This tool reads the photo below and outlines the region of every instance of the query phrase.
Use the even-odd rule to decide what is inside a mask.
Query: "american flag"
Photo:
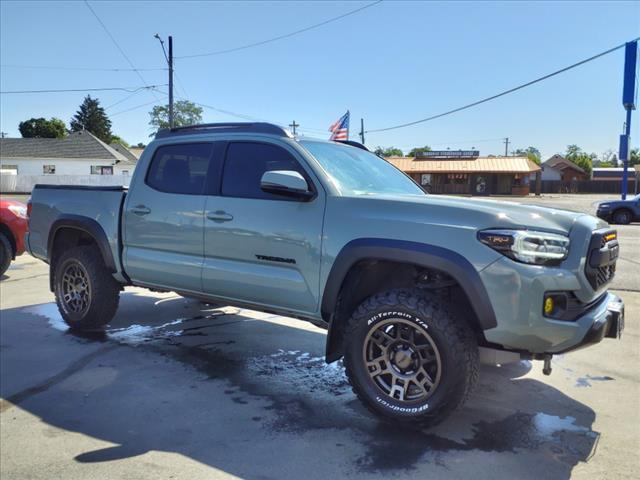
[[[330,126],[329,131],[332,132],[330,139],[334,141],[341,140],[348,140],[349,130],[349,122],[350,114],[348,110],[347,112],[334,123]]]

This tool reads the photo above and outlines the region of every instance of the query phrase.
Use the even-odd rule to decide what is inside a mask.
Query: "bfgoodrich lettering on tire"
[[[463,404],[477,382],[479,365],[477,343],[473,332],[463,320],[455,318],[449,309],[447,303],[434,294],[417,290],[395,290],[374,295],[363,302],[353,314],[347,326],[345,356],[344,361],[347,375],[355,393],[370,410],[386,419],[426,426],[438,423],[454,410]]]
[[[79,246],[71,249],[61,254],[56,263],[54,280],[56,303],[63,318],[71,329],[82,330],[93,330],[100,329],[112,319],[118,307],[120,286],[115,280],[105,266],[100,252],[96,246]]]

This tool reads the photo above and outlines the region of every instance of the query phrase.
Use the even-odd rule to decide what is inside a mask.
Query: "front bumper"
[[[609,221],[611,217],[612,211],[610,210],[602,210],[598,209],[596,212],[596,216],[606,221]]]
[[[615,295],[608,293],[603,302],[607,309],[598,312],[599,314],[594,318],[594,322],[579,343],[562,351],[552,353],[564,353],[584,348],[599,343],[605,338],[610,338],[617,339],[621,338],[625,325],[624,308],[624,303],[621,298]]]
[[[492,344],[501,345],[504,349],[537,354],[550,353],[561,353],[590,345],[616,333],[623,324],[624,314],[624,306],[620,298],[606,291],[594,292],[584,273],[584,264],[578,272],[557,267],[551,268],[519,264],[506,258],[495,262],[480,273],[496,315],[498,325],[494,328],[484,331],[485,339]],[[545,317],[542,311],[545,292],[573,292],[588,307],[570,320],[561,320]]]

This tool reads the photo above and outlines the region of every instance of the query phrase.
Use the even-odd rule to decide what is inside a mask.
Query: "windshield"
[[[317,160],[339,190],[342,195],[369,195],[378,194],[409,195],[425,195],[424,191],[407,176],[383,159],[365,150],[351,146],[326,142],[308,141],[299,141]]]

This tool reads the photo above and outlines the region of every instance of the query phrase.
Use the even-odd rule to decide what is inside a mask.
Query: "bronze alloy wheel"
[[[425,329],[413,322],[398,318],[392,318],[375,325],[367,334],[363,347],[363,357],[369,377],[384,394],[396,400],[404,402],[416,402],[423,401],[431,396],[435,391],[440,381],[442,370],[442,364],[439,351],[431,337]]]
[[[62,301],[66,310],[70,312],[81,314],[85,312],[90,307],[91,293],[91,288],[86,269],[78,262],[71,261],[66,265],[62,275],[61,289],[62,291]]]

